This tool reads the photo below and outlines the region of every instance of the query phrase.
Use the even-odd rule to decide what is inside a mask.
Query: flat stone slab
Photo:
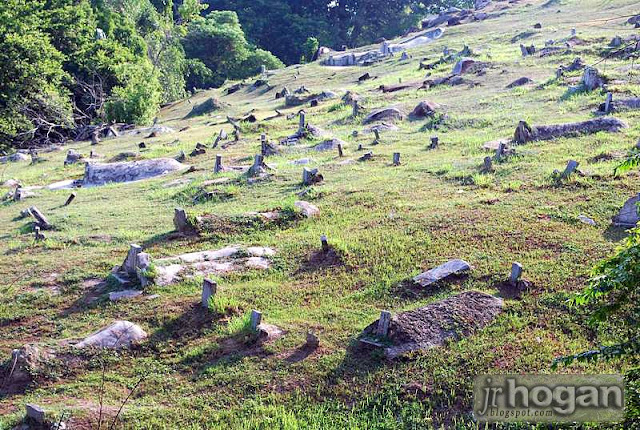
[[[299,200],[294,202],[294,206],[301,211],[302,215],[308,218],[314,217],[320,213],[320,211],[318,207],[306,201]]]
[[[459,259],[455,259],[447,262],[428,271],[422,273],[414,277],[413,281],[423,287],[426,287],[432,284],[455,274],[459,274],[467,271],[471,269],[471,266],[465,261]]]
[[[273,248],[256,246],[246,248],[238,246],[230,246],[220,249],[195,252],[155,260],[156,266],[156,274],[155,283],[160,286],[167,286],[178,282],[182,279],[195,276],[220,275],[236,271],[252,269],[259,270],[268,270],[272,264],[269,258],[277,253]]]
[[[116,183],[136,181],[158,176],[173,172],[185,170],[190,166],[183,164],[172,158],[159,158],[153,159],[125,162],[109,163],[87,163],[85,167],[85,175],[83,181],[83,186],[97,186],[109,183]]]
[[[142,328],[135,324],[128,321],[120,320],[94,333],[86,338],[73,346],[80,349],[90,347],[118,349],[116,348],[129,347],[133,343],[141,340],[147,337],[147,333]]]
[[[121,291],[113,292],[109,293],[109,300],[112,301],[116,301],[124,299],[129,299],[134,298],[140,296],[143,292],[140,290],[125,290]]]
[[[386,357],[392,359],[413,351],[424,350],[444,345],[448,340],[459,340],[464,337],[468,337],[478,330],[488,325],[501,313],[503,306],[502,299],[478,291],[468,291],[430,304],[424,307],[409,311],[400,313],[391,317],[387,338],[381,338],[375,335],[378,321],[374,322],[364,329],[359,339],[363,343],[383,348]]]

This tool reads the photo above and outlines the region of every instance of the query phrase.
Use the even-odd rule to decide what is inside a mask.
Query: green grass
[[[276,71],[268,80],[275,89],[263,94],[243,90],[227,97],[222,90],[204,91],[168,107],[158,114],[160,122],[177,130],[189,124],[189,130],[148,139],[143,158],[174,157],[182,149],[188,154],[197,142],[210,143],[215,132],[233,130],[224,117],[241,115],[252,109],[261,120],[282,109],[284,116],[243,126],[241,142],[186,160],[199,170],[139,182],[78,189],[75,202],[61,207],[70,191],[34,190],[39,195],[21,202],[4,202],[0,209],[0,359],[9,359],[12,350],[32,341],[59,347],[61,340],[82,337],[120,318],[140,324],[150,337],[137,349],[119,352],[106,371],[104,404],[115,409],[141,375],[147,376],[122,413],[122,428],[475,428],[470,415],[472,380],[479,373],[550,372],[553,357],[578,352],[611,340],[606,330],[587,327],[587,311],[568,308],[565,300],[583,287],[593,265],[612,252],[624,233],[609,223],[624,201],[637,192],[638,172],[612,177],[618,159],[601,154],[625,154],[640,137],[639,110],[615,114],[630,125],[625,131],[531,143],[517,148],[517,155],[493,163],[494,172],[482,175],[485,142],[511,136],[519,119],[536,125],[589,119],[605,95],[600,91],[564,96],[571,82],[554,81],[555,69],[580,55],[588,65],[600,61],[599,50],[616,34],[631,34],[619,18],[603,24],[601,20],[635,12],[632,1],[571,0],[544,9],[541,1],[525,2],[485,21],[447,28],[442,39],[410,51],[414,59],[402,63],[397,56],[365,69],[378,79],[357,83],[365,68],[326,68],[316,63]],[[354,352],[354,338],[385,309],[400,313],[470,289],[497,294],[495,284],[507,277],[513,260],[521,262],[533,289],[521,301],[507,300],[504,312],[492,325],[469,338],[393,363],[382,362],[380,355]],[[200,305],[201,279],[193,278],[169,287],[150,286],[145,293],[160,296],[112,303],[103,295],[91,303],[88,279],[106,279],[112,268],[122,262],[131,243],[142,244],[153,259],[234,244],[270,246],[277,250],[271,270],[238,272],[218,277],[218,291],[207,313]],[[299,108],[285,108],[273,95],[285,85],[292,91],[302,84],[313,91],[331,90],[342,96],[347,89],[360,94],[365,111],[394,104],[408,112],[424,98],[442,105],[438,119],[397,121],[398,131],[381,132],[381,144],[371,145],[374,138],[337,98],[306,108],[308,121],[345,142],[345,159],[358,159],[358,143],[374,153],[374,160],[341,165],[336,153],[309,150],[320,139],[301,143],[266,161],[276,169],[269,180],[252,184],[241,173],[212,174],[216,152],[222,154],[224,165],[250,164],[264,131],[274,141],[296,132],[298,119],[285,119]],[[40,403],[55,414],[69,409],[80,429],[95,421],[102,369],[81,353],[73,366],[47,376],[22,393],[0,398],[0,429],[10,428],[22,419],[25,402]],[[422,58],[437,59],[445,46],[457,51],[468,43],[480,60],[492,64],[485,75],[466,78],[480,84],[383,93],[376,90],[380,85],[424,79],[417,66]],[[290,214],[301,190],[302,166],[291,161],[309,157],[326,179],[303,197],[322,209],[318,218],[240,228],[246,214],[279,208]],[[83,165],[62,166],[66,151],[43,153],[44,163],[0,165],[0,183],[14,177],[28,187],[83,176]],[[409,293],[403,281],[450,258],[463,258],[475,267],[470,276],[432,291]],[[525,40],[541,47],[546,39],[562,40],[574,26],[585,43],[567,54],[522,58],[513,37],[542,21],[543,27]],[[174,207],[182,206],[190,217],[211,213],[235,228],[206,231],[199,237],[172,237]],[[630,62],[612,58],[597,65],[612,80],[608,87],[619,98],[640,93],[638,71],[627,72]],[[126,136],[91,147],[89,141],[68,144],[86,155],[93,149],[107,160],[121,152],[136,151],[142,137]],[[250,309],[261,310],[264,321],[286,330],[284,337],[257,347],[247,331]],[[16,219],[20,211],[35,204],[55,226],[45,242],[35,243],[28,219]],[[324,233],[340,256],[343,264],[319,268],[310,263]],[[626,372],[630,362],[573,364],[556,372]],[[231,105],[226,111],[184,120],[192,106],[214,96]],[[303,345],[309,329],[320,337],[321,348],[301,361],[287,360]],[[556,184],[550,176],[555,169],[561,170],[574,158],[586,174]],[[523,75],[536,81],[531,87],[508,90],[505,86]],[[430,71],[435,78],[450,73],[452,63]],[[595,228],[577,221],[580,213],[596,220]],[[215,193],[215,198],[193,201],[203,189]],[[438,149],[427,150],[432,134],[440,137]],[[401,152],[401,166],[390,166],[393,152]],[[226,184],[204,183],[224,176],[232,179]]]

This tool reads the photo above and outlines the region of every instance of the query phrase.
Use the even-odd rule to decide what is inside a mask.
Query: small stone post
[[[573,174],[576,170],[579,164],[580,163],[574,160],[570,160],[567,165],[562,175],[563,178],[567,178]]]
[[[322,249],[325,253],[329,251],[329,246],[328,242],[327,237],[326,235],[322,235],[320,239],[321,241]]]
[[[400,165],[400,154],[399,152],[395,152],[394,154],[393,152],[393,165],[396,166]]]
[[[389,311],[383,310],[380,315],[376,330],[376,335],[380,337],[386,337],[388,334],[389,326],[391,317],[391,313]]]
[[[339,157],[343,157],[344,156],[343,151],[343,147],[341,143],[338,143],[337,145],[338,153]]]
[[[137,264],[138,256],[142,251],[142,247],[136,244],[130,244],[130,248],[128,252],[127,256],[121,269],[128,274],[133,276],[137,276]]]
[[[240,139],[240,131],[238,129],[234,129],[233,136],[234,134],[234,139],[237,143]]]
[[[214,173],[219,173],[223,171],[222,160],[222,156],[221,154],[217,154],[216,156],[214,169]]]
[[[91,145],[97,145],[100,141],[98,134],[98,130],[96,129],[94,129],[91,134]]]
[[[520,279],[523,269],[522,265],[518,262],[513,262],[512,264],[510,277],[509,279],[509,283],[513,286],[517,286],[517,284]]]
[[[612,104],[612,93],[610,92],[609,91],[606,95],[606,97],[604,107],[604,114],[605,112],[607,114],[611,112]]]
[[[380,136],[378,128],[373,128],[373,130],[375,137],[374,144],[378,144],[380,141]]]
[[[175,228],[178,232],[184,232],[189,229],[189,224],[186,212],[183,208],[177,207],[174,210],[174,214],[173,221]]]
[[[36,241],[41,241],[46,239],[45,235],[42,233],[40,227],[36,225],[34,228],[34,237]]]
[[[72,192],[64,204],[64,206],[68,206],[75,198],[76,197],[76,193],[74,192]]]
[[[484,158],[484,166],[483,168],[484,172],[489,172],[493,171],[492,161],[491,157],[488,156]]]
[[[303,134],[305,130],[306,126],[306,122],[305,115],[306,115],[304,111],[301,111],[299,115],[299,125],[298,134]]]
[[[359,113],[359,105],[357,100],[354,100],[352,103],[352,115],[353,117],[357,117]]]
[[[431,138],[431,142],[429,148],[429,149],[433,149],[437,148],[439,141],[439,140],[438,136],[432,136]]]
[[[208,309],[209,302],[210,298],[216,294],[217,290],[217,283],[209,279],[205,278],[203,281],[201,301],[202,306],[206,309]]]
[[[260,312],[256,310],[252,310],[250,318],[251,330],[253,331],[257,331],[258,329],[259,324],[260,326],[262,316],[261,312]]]
[[[505,145],[503,142],[499,142],[496,152],[496,154],[495,156],[498,161],[501,159],[504,154],[505,149]]]

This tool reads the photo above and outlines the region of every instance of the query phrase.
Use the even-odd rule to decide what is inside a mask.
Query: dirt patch
[[[457,340],[471,335],[477,330],[490,324],[502,310],[503,304],[502,300],[484,293],[473,291],[469,291],[408,312],[403,312],[392,317],[389,326],[388,336],[384,337],[375,336],[378,320],[371,324],[362,332],[360,339],[364,343],[384,348],[385,356],[392,359],[413,351],[424,350],[443,345],[450,340]]]
[[[314,272],[314,271],[345,266],[344,261],[339,251],[330,246],[328,251],[321,250],[317,250],[312,253],[302,265],[298,271],[298,273],[305,272]]]

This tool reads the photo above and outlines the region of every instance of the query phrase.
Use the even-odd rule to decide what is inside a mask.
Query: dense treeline
[[[0,147],[53,142],[72,137],[77,126],[91,123],[120,122],[144,124],[152,121],[160,105],[180,99],[191,89],[221,86],[226,79],[240,79],[258,74],[262,64],[271,69],[310,59],[320,44],[336,48],[343,45],[354,46],[372,42],[378,38],[398,35],[414,24],[423,13],[452,5],[466,4],[471,0],[430,0],[424,3],[413,0],[70,0],[3,0],[0,5]]]
[[[189,88],[221,85],[226,78],[243,78],[257,74],[262,64],[274,69],[283,64],[273,55],[248,43],[234,12],[213,11],[207,15],[199,0],[186,0],[177,6],[170,1],[160,5],[147,0],[5,0],[0,5],[0,139],[0,146],[57,141],[71,136],[76,125],[99,122],[150,123],[161,104],[183,98]]]

